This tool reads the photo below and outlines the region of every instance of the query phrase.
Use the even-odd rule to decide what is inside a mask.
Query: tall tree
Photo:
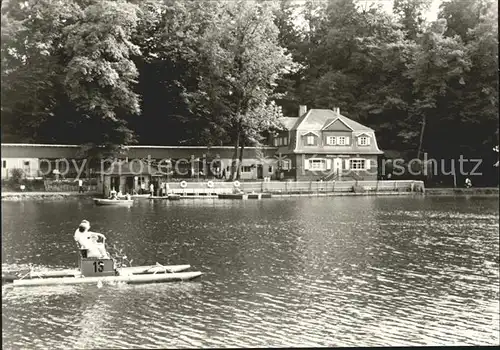
[[[2,40],[2,121],[21,136],[26,135],[27,139],[48,142],[83,143],[87,142],[108,143],[128,143],[133,141],[133,134],[123,120],[124,114],[138,112],[138,97],[130,91],[130,87],[138,75],[129,54],[138,53],[130,42],[130,36],[135,24],[135,6],[123,1],[72,0],[64,1],[35,0],[26,1],[10,0],[5,6],[4,17],[11,21],[1,31],[7,40]]]
[[[447,22],[447,29],[445,33],[446,36],[451,36],[458,35],[466,43],[473,38],[470,35],[470,30],[474,28],[483,21],[488,12],[494,7],[498,7],[496,1],[492,0],[446,0],[441,3],[440,7],[439,18],[444,18]]]
[[[422,34],[424,29],[425,21],[424,13],[428,10],[431,4],[432,0],[394,0],[393,7],[393,12],[396,16],[406,32],[407,39],[415,40],[419,34]]]
[[[270,100],[278,78],[293,68],[292,59],[278,43],[278,31],[273,21],[272,12],[273,3],[267,2],[239,1],[224,2],[212,25],[201,38],[199,45],[203,76],[199,77],[197,90],[187,94],[194,107],[214,115],[234,141],[235,149],[232,174],[237,177],[239,173],[236,169],[236,159],[241,158],[242,151],[238,148],[248,142],[256,142],[249,137],[258,132],[260,127],[264,125],[268,126],[277,121],[277,115],[273,113],[269,114],[261,112],[276,109],[264,107]]]
[[[139,97],[133,90],[133,85],[137,82],[138,72],[130,56],[140,54],[138,47],[131,42],[131,36],[137,24],[138,19],[137,15],[138,7],[123,0],[117,1],[90,1],[89,5],[82,8],[77,22],[64,28],[67,38],[65,42],[65,48],[68,61],[65,71],[64,85],[70,99],[74,103],[85,119],[109,120],[114,122],[114,131],[122,134],[122,140],[113,139],[110,135],[105,135],[102,141],[106,143],[113,142],[129,143],[134,141],[132,130],[127,128],[123,116],[127,114],[140,114]]]
[[[412,109],[413,114],[421,120],[421,129],[417,157],[419,159],[424,145],[426,128],[430,117],[434,119],[442,118],[446,114],[447,97],[455,92],[454,90],[460,90],[465,83],[464,78],[465,74],[470,68],[470,62],[467,56],[465,46],[459,37],[449,38],[444,36],[446,29],[446,20],[440,19],[433,23],[419,41],[419,46],[415,56],[415,61],[410,65],[408,74],[413,78],[414,86],[415,102]]]

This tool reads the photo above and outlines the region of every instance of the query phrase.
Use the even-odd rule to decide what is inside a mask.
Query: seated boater
[[[104,259],[109,258],[109,254],[107,252],[105,248],[105,237],[103,234],[89,231],[90,227],[89,221],[83,220],[74,234],[74,240],[79,244],[80,249],[85,249],[87,252],[87,258],[99,258]],[[102,238],[102,243],[97,242],[99,238]]]

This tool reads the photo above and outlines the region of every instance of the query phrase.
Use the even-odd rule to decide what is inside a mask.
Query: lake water
[[[22,268],[31,263],[44,268],[76,267],[76,249],[72,236],[81,219],[90,220],[93,230],[101,233],[133,259],[133,265],[186,263],[205,274],[195,282],[136,285],[93,285],[20,288],[3,287],[2,329],[4,349],[141,348],[187,348],[331,346],[499,345],[499,198],[322,197],[269,199],[258,201],[188,200],[175,202],[140,200],[131,208],[95,207],[91,201],[2,202],[2,264],[4,269]]]

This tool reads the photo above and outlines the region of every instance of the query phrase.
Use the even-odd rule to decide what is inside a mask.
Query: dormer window
[[[337,142],[338,140],[338,145],[346,145],[347,141],[345,136],[339,136]]]
[[[327,146],[328,145],[336,145],[336,137],[334,136],[328,136],[326,139]]]
[[[315,136],[313,135],[308,135],[306,138],[306,144],[309,145],[314,145],[315,141]]]
[[[362,136],[358,138],[358,145],[363,146],[368,146],[370,143],[370,138],[366,136]]]

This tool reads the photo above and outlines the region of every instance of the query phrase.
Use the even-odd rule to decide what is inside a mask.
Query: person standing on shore
[[[465,184],[466,188],[470,188],[472,187],[472,183],[470,179],[468,178],[465,179]]]
[[[77,193],[84,193],[83,185],[83,181],[82,179],[78,179],[79,192]]]

